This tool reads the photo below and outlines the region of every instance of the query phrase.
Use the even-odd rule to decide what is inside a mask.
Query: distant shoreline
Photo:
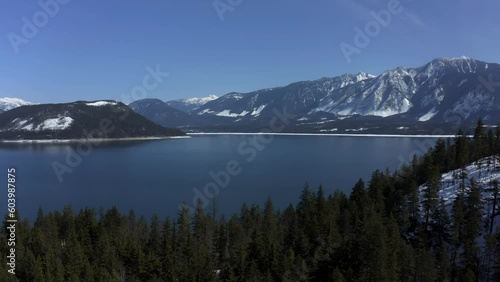
[[[175,139],[183,139],[190,138],[193,136],[237,135],[241,136],[248,135],[265,135],[288,136],[310,136],[333,137],[372,137],[395,138],[452,138],[457,136],[455,135],[414,135],[392,134],[339,134],[317,133],[250,133],[230,132],[226,133],[222,132],[215,132],[213,133],[206,132],[202,133],[187,133],[187,136],[177,136],[155,137],[138,137],[116,138],[107,138],[85,139],[34,139],[12,140],[0,140],[0,144],[5,143],[72,143],[95,142],[133,141],[150,140]]]
[[[85,138],[79,139],[34,139],[12,140],[0,140],[0,143],[73,143],[94,142],[98,142],[121,141],[131,141],[152,140],[171,139],[192,138],[189,136],[167,136],[163,137],[137,137],[115,138],[106,138],[84,139]]]
[[[339,137],[383,137],[398,138],[402,137],[417,138],[452,138],[457,136],[455,135],[414,135],[392,134],[339,134],[317,133],[271,133],[273,132],[267,133],[224,133],[220,132],[216,133],[202,132],[204,133],[187,133],[185,134],[194,136],[198,135],[200,136],[207,135],[267,135],[290,136],[316,136]]]

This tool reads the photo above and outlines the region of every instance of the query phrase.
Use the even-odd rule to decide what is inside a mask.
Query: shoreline
[[[228,133],[216,132],[212,133],[205,132],[201,133],[187,133],[187,135],[196,136],[221,135],[265,135],[288,136],[314,136],[337,137],[376,137],[399,138],[403,137],[414,138],[453,138],[457,136],[455,135],[414,135],[392,134],[339,134],[317,133],[272,133],[274,132],[264,133],[260,132],[256,133]]]
[[[12,140],[0,140],[0,144],[5,143],[73,143],[96,142],[104,142],[127,141],[134,141],[151,140],[174,139],[179,139],[192,138],[189,136],[167,136],[163,137],[137,137],[115,138],[106,138],[84,139],[34,139]]]
[[[197,136],[215,136],[232,135],[241,136],[262,135],[285,136],[309,136],[332,137],[371,137],[394,138],[453,138],[457,135],[414,135],[392,134],[339,134],[317,133],[287,133],[259,132],[255,133],[249,132],[226,132],[228,133],[220,132],[215,132],[211,133],[207,132],[201,132],[197,133],[186,133],[186,136],[147,137],[137,137],[115,138],[78,139],[34,139],[12,140],[0,140],[0,144],[5,143],[73,143],[96,142],[134,141],[158,140],[169,139],[185,139]]]

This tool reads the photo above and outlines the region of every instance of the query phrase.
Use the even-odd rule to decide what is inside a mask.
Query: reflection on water
[[[87,142],[74,142],[46,143],[24,142],[16,143],[18,142],[10,142],[4,143],[0,142],[0,150],[12,150],[31,151],[53,153],[57,152],[66,151],[69,147],[76,151],[80,147],[86,148],[89,144],[92,148],[123,148],[139,146],[148,143],[160,142],[166,140],[131,140],[125,141],[113,140],[111,141]]]

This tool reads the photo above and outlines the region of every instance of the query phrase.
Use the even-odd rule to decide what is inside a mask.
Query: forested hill
[[[113,101],[78,101],[73,103],[55,104],[27,105],[14,108],[0,115],[0,140],[39,139],[80,139],[103,138],[156,137],[186,135],[182,131],[163,127],[136,113],[122,103]]]
[[[500,230],[487,224],[498,215],[496,199],[499,193],[497,182],[492,182],[488,191],[467,174],[476,161],[488,156],[498,158],[500,151],[500,130],[486,132],[480,123],[471,139],[461,133],[452,141],[440,140],[432,150],[395,172],[375,171],[367,184],[360,179],[349,196],[339,192],[327,195],[320,186],[317,190],[304,186],[298,204],[279,211],[269,198],[263,206],[242,204],[241,213],[230,216],[204,212],[200,205],[192,214],[185,208],[174,218],[159,218],[155,216],[149,220],[134,213],[123,214],[116,208],[101,210],[86,209],[75,212],[68,207],[62,211],[40,212],[33,224],[24,221],[17,226],[16,276],[8,275],[6,263],[0,265],[0,281],[265,281],[500,281]],[[441,181],[441,174],[449,171],[460,171],[455,179],[459,186],[449,206],[439,199],[447,185]],[[0,248],[5,257],[8,252],[6,221],[4,219]]]

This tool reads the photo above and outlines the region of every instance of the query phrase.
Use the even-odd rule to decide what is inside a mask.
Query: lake
[[[368,179],[374,170],[396,169],[414,154],[420,154],[436,140],[429,138],[387,137],[282,136],[238,135],[226,135],[210,136],[206,135],[183,139],[176,139],[141,141],[118,141],[105,143],[90,149],[74,144],[0,144],[0,153],[2,177],[7,182],[7,168],[16,167],[17,189],[16,193],[17,205],[22,217],[35,218],[38,208],[42,207],[46,211],[56,209],[60,210],[66,205],[71,205],[75,210],[86,207],[107,209],[114,205],[124,212],[134,208],[135,213],[149,217],[155,213],[161,216],[176,216],[180,205],[192,206],[199,198],[209,212],[214,199],[219,212],[228,214],[238,212],[243,202],[262,204],[270,195],[276,205],[283,208],[298,201],[301,189],[307,181],[314,189],[321,184],[327,193],[339,190],[349,193],[358,178]],[[7,190],[0,194],[0,201],[7,206]]]

